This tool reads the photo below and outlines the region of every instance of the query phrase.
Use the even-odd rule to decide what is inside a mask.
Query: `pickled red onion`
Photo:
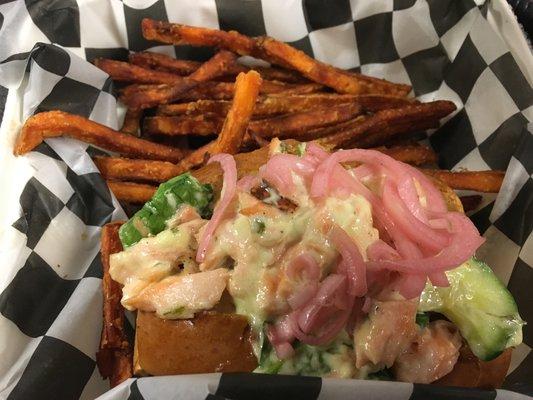
[[[291,261],[285,272],[288,278],[295,282],[295,288],[287,300],[292,309],[295,310],[305,305],[316,293],[318,289],[321,271],[319,266],[315,259],[308,253],[302,253]]]
[[[352,239],[340,226],[334,226],[331,231],[331,238],[334,245],[337,250],[341,255],[342,259],[338,267],[338,272],[345,275],[349,282],[349,294],[356,297],[362,297],[367,291],[366,274],[366,268],[365,263],[356,243]]]
[[[286,315],[279,319],[275,324],[268,326],[266,332],[270,342],[273,344],[277,344],[285,342],[289,342],[293,340],[294,336],[289,322],[289,317],[290,316]]]
[[[460,265],[472,257],[475,251],[480,245],[484,243],[485,239],[481,237],[473,224],[467,217],[462,214],[454,212],[449,212],[445,217],[450,223],[452,227],[451,243],[436,255],[417,259],[389,260],[371,261],[366,264],[370,268],[381,268],[416,274],[431,274],[434,272],[442,271],[456,267]]]
[[[279,194],[285,197],[291,197],[295,189],[292,173],[296,174],[305,179],[310,179],[315,170],[315,166],[311,161],[295,155],[287,154],[276,154],[269,159],[266,164],[261,167],[259,171],[259,177],[265,180],[277,190]]]
[[[411,240],[421,246],[435,252],[440,250],[448,244],[450,240],[449,235],[434,229],[415,217],[402,202],[397,192],[390,181],[384,184],[382,199],[384,207],[394,219],[402,231],[403,234]]]
[[[227,209],[235,195],[236,191],[237,176],[236,165],[233,156],[222,153],[211,157],[208,163],[219,162],[224,173],[223,182],[223,186],[220,199],[215,208],[212,217],[206,225],[202,233],[199,243],[196,257],[196,261],[200,263],[204,261],[207,249],[209,246],[214,232],[221,222]]]
[[[322,345],[332,340],[346,324],[351,314],[353,303],[353,298],[347,295],[346,278],[338,274],[331,274],[321,282],[318,292],[308,305],[301,309],[293,312],[289,316],[289,322],[295,337],[302,342],[312,345]]]

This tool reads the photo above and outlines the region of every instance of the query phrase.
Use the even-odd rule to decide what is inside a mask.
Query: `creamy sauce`
[[[237,313],[247,316],[257,336],[256,347],[257,355],[262,344],[262,329],[265,321],[271,321],[290,310],[287,301],[297,284],[286,276],[285,271],[290,261],[303,252],[307,252],[315,258],[324,277],[331,272],[338,255],[328,238],[328,232],[335,225],[341,226],[354,240],[362,254],[366,258],[366,248],[379,237],[373,225],[370,205],[362,196],[352,195],[344,199],[330,198],[320,204],[314,204],[306,192],[304,183],[297,178],[295,182],[297,186],[294,197],[299,206],[294,212],[285,212],[244,192],[239,192],[236,198],[236,213],[225,220],[216,230],[204,262],[198,266],[195,261],[197,239],[205,223],[190,206],[179,207],[175,215],[167,221],[167,229],[156,236],[143,239],[137,244],[111,257],[111,276],[124,285],[122,304],[129,309],[139,308],[156,312],[163,317],[184,318],[191,316],[200,309],[192,305],[188,309],[183,299],[172,304],[172,296],[156,294],[168,289],[165,279],[175,280],[175,276],[224,268],[228,269],[227,289],[233,298]],[[280,198],[273,190],[269,200],[275,204]]]

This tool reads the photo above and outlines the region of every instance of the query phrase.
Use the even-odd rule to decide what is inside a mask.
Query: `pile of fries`
[[[242,164],[259,148],[264,147],[274,138],[308,141],[314,140],[329,150],[344,148],[375,148],[399,160],[423,168],[424,172],[454,188],[486,192],[498,192],[504,173],[500,171],[454,172],[435,169],[438,159],[434,151],[416,142],[419,132],[439,127],[439,120],[453,112],[457,107],[450,101],[419,102],[408,96],[412,87],[339,69],[316,60],[289,45],[268,37],[253,38],[238,33],[144,19],[141,27],[145,38],[167,44],[216,47],[217,51],[207,62],[174,59],[165,55],[148,52],[131,53],[127,62],[99,58],[94,63],[121,85],[120,99],[128,107],[122,130],[118,132],[84,118],[57,111],[36,114],[27,121],[16,145],[15,154],[22,154],[32,150],[45,138],[67,135],[119,154],[112,157],[96,157],[94,161],[116,196],[121,202],[141,204],[150,199],[156,189],[155,185],[182,173],[202,166],[213,153],[239,154]],[[268,67],[251,67],[240,63],[238,56],[251,56],[272,64]],[[479,195],[463,197],[465,211],[476,208],[481,200]]]

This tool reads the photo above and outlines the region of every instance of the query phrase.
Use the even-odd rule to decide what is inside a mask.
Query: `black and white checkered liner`
[[[292,44],[320,60],[398,82],[412,84],[416,96],[423,100],[450,99],[459,107],[440,129],[429,134],[429,142],[440,153],[442,168],[497,169],[509,168],[499,197],[486,196],[481,208],[471,216],[488,242],[478,254],[489,263],[514,294],[524,319],[533,322],[533,307],[529,288],[533,282],[533,137],[530,123],[533,118],[533,92],[501,38],[486,20],[488,5],[468,0],[303,0],[191,0],[187,1],[139,0],[71,0],[53,1],[23,0],[0,3],[0,154],[2,196],[0,242],[0,399],[56,399],[93,398],[105,392],[108,384],[100,378],[94,364],[101,323],[101,266],[98,253],[100,227],[107,222],[125,216],[89,157],[94,149],[72,139],[51,139],[23,158],[12,157],[11,148],[16,132],[27,117],[40,111],[58,109],[82,115],[114,128],[118,126],[112,83],[106,75],[87,62],[97,57],[126,58],[129,50],[152,50],[199,60],[208,58],[213,50],[188,47],[160,46],[141,37],[140,20],[144,17],[224,29],[235,29],[250,35],[269,35]],[[420,385],[311,378],[213,374],[192,376],[132,379],[101,397],[105,399],[206,398],[214,399],[283,398],[384,398],[512,398],[510,393],[455,390]],[[533,394],[533,326],[524,327],[524,343],[515,350],[506,388]]]

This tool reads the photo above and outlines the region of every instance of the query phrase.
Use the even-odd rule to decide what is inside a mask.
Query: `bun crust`
[[[460,351],[460,356],[453,370],[447,375],[435,382],[436,385],[466,387],[472,388],[493,389],[501,387],[506,376],[510,364],[512,349],[507,349],[498,357],[490,361],[482,361],[474,355],[467,346],[463,346]]]
[[[137,315],[134,360],[134,375],[166,375],[223,372],[246,372],[253,371],[257,365],[257,361],[252,349],[250,337],[250,330],[247,319],[242,315],[213,312],[207,312],[199,314],[194,318],[189,320],[165,320],[158,317],[154,313],[139,311]]]

